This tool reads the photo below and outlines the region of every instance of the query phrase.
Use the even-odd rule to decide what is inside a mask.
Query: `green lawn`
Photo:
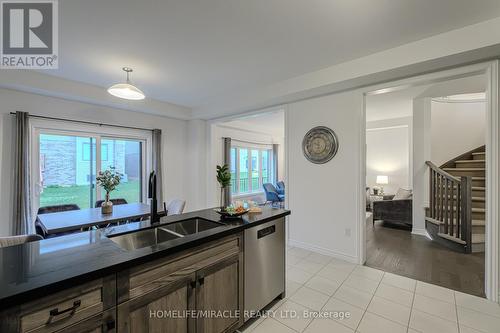
[[[90,204],[90,199],[89,186],[75,186],[66,187],[54,186],[44,188],[40,198],[40,207],[53,205],[68,204],[76,204],[81,208],[89,208]],[[129,203],[134,202],[140,202],[140,184],[138,180],[120,184],[118,188],[111,193],[111,198],[125,198]],[[93,208],[96,200],[94,192],[94,199],[92,205]]]

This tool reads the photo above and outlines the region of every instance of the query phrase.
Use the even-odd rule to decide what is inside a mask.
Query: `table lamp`
[[[387,185],[388,183],[388,176],[380,175],[378,175],[376,179],[376,182],[379,186],[380,184],[380,195],[383,195],[384,193],[383,185]]]

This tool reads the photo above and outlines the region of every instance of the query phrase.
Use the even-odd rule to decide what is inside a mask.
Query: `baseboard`
[[[288,245],[300,248],[314,252],[326,255],[342,260],[356,264],[358,264],[358,258],[353,256],[338,252],[327,249],[321,247],[306,243],[298,241],[292,240],[291,239],[288,241]]]
[[[430,239],[431,239],[431,238],[427,232],[426,229],[419,229],[413,228],[411,233],[417,235],[425,236],[426,237]]]

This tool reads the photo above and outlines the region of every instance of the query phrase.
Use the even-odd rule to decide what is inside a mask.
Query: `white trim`
[[[491,62],[486,71],[487,83],[487,99],[488,103],[487,114],[487,118],[486,141],[486,207],[488,207],[486,214],[485,257],[485,289],[486,297],[493,301],[498,302],[500,298],[499,293],[499,240],[500,236],[498,223],[499,217],[499,196],[498,192],[500,189],[500,155],[499,132],[500,128],[499,105],[499,87],[498,82],[499,76],[498,60]]]
[[[291,193],[290,188],[290,184],[288,180],[289,178],[289,162],[290,150],[289,137],[290,139],[289,130],[289,111],[288,113],[289,106],[287,105],[283,108],[284,114],[284,136],[283,140],[284,148],[284,157],[283,159],[285,164],[283,169],[286,177],[281,176],[285,184],[285,207],[289,209],[289,201]],[[290,240],[290,220],[289,216],[286,216],[287,222],[285,225],[286,231],[286,242],[288,247]]]
[[[262,108],[255,109],[251,111],[244,111],[239,113],[211,118],[206,121],[210,124],[216,124],[221,123],[248,118],[253,116],[267,114],[271,114],[284,111],[287,107],[287,104],[279,104],[274,106]],[[193,118],[196,119],[196,117]]]
[[[421,85],[446,81],[481,74],[486,75],[488,83],[487,95],[488,103],[488,125],[486,138],[487,204],[485,249],[486,253],[485,266],[485,284],[486,298],[497,303],[499,299],[499,274],[498,270],[500,265],[498,253],[500,236],[498,227],[500,198],[498,194],[500,187],[500,146],[499,142],[500,119],[498,107],[499,97],[498,74],[498,60],[487,62],[421,75],[365,88],[363,92],[364,96],[364,103],[362,115],[360,122],[362,132],[366,132],[366,96],[376,94],[400,90]],[[358,231],[357,238],[360,257],[366,255],[366,237],[363,226],[366,222],[365,214],[360,214],[358,220]],[[357,201],[363,202],[365,198],[365,187],[366,171],[361,168],[358,175],[359,191]],[[361,134],[358,150],[364,153],[366,145],[366,141]],[[366,152],[361,157],[361,164],[366,166]]]
[[[409,125],[407,124],[405,125],[399,125],[383,127],[367,128],[366,131],[368,132],[375,131],[390,130],[394,129],[409,128]]]
[[[268,132],[259,131],[233,126],[228,125],[224,125],[224,123],[219,123],[221,124],[217,124],[218,127],[227,129],[239,131],[249,133],[262,135],[266,136],[271,137],[270,143],[261,143],[264,144],[271,144],[275,143],[274,140],[274,136]]]
[[[424,236],[430,238],[430,237],[427,232],[426,229],[421,229],[413,228],[411,232],[412,234],[417,235]]]
[[[65,121],[51,120],[35,118],[30,118],[30,133],[31,169],[30,173],[31,181],[31,198],[33,212],[36,212],[39,207],[40,193],[39,153],[39,136],[42,132],[59,135],[65,135],[94,138],[96,143],[96,159],[95,163],[96,167],[96,175],[100,168],[101,162],[100,146],[101,138],[124,139],[130,139],[139,141],[143,144],[142,151],[143,158],[141,162],[142,175],[141,186],[141,202],[147,202],[147,170],[150,170],[152,161],[152,135],[151,131],[145,130],[120,128],[87,124],[73,123],[69,123]],[[100,196],[100,188],[96,187],[96,195],[95,200],[99,200]]]
[[[288,243],[289,246],[295,247],[307,250],[325,255],[333,257],[337,259],[343,260],[351,263],[358,264],[358,258],[350,255],[339,252],[332,251],[321,247],[306,243],[298,241],[292,240],[290,239]]]

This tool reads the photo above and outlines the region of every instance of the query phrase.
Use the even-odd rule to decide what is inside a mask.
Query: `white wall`
[[[431,106],[431,161],[438,166],[466,152],[479,147],[485,145],[486,125],[486,102],[462,103],[445,103],[432,101]]]
[[[387,194],[395,194],[399,188],[412,188],[410,172],[411,156],[411,138],[412,132],[411,117],[404,117],[395,119],[367,122],[366,145],[367,143],[366,166],[367,184],[370,188],[377,187],[376,180],[377,175],[387,175],[389,178],[389,184],[384,186],[384,192]]]
[[[191,173],[187,162],[186,151],[188,151],[188,125],[187,121],[110,108],[72,101],[3,89],[0,89],[0,138],[0,192],[0,235],[7,235],[11,233],[12,216],[13,170],[14,163],[13,156],[14,132],[15,117],[8,113],[16,111],[25,111],[33,114],[114,124],[129,126],[162,129],[163,133],[164,174],[163,179],[164,199],[169,200],[175,198],[187,199],[187,209],[191,209],[192,196],[196,188],[187,188],[185,180]]]
[[[225,126],[224,123],[216,123],[210,125],[209,131],[210,143],[209,152],[208,183],[207,202],[208,206],[215,206],[219,205],[220,197],[220,190],[215,178],[215,173],[216,165],[221,165],[223,162],[223,143],[222,138],[229,137],[236,141],[239,140],[258,143],[269,144],[278,144],[278,175],[279,179],[286,179],[285,173],[284,150],[284,138],[264,133],[253,131],[251,129],[245,130]],[[265,202],[265,193],[246,195],[234,197],[243,200],[253,200],[259,202]]]
[[[292,213],[289,218],[289,230],[290,244],[312,249],[356,262],[359,258],[356,239],[359,215],[363,212],[362,205],[359,201],[360,190],[365,184],[360,184],[361,160],[363,152],[358,149],[364,137],[362,126],[363,102],[363,94],[357,90],[303,101],[288,105],[287,117],[288,187],[287,191],[289,208]],[[320,165],[310,163],[303,155],[301,145],[303,137],[310,128],[320,125],[328,126],[337,133],[340,145],[337,155],[330,162]]]
[[[431,135],[429,134],[431,121],[431,98],[418,98],[413,100],[413,199],[412,203],[413,221],[412,233],[425,235],[425,207],[429,206],[428,199],[429,193],[428,168],[425,163],[431,158],[430,144],[431,140]]]
[[[187,160],[187,166],[191,172],[186,178],[186,188],[193,192],[190,196],[191,200],[189,207],[192,210],[197,210],[206,208],[207,198],[206,200],[207,173],[208,153],[207,155],[208,145],[208,140],[207,125],[206,121],[200,120],[188,120],[187,149],[185,152]]]

